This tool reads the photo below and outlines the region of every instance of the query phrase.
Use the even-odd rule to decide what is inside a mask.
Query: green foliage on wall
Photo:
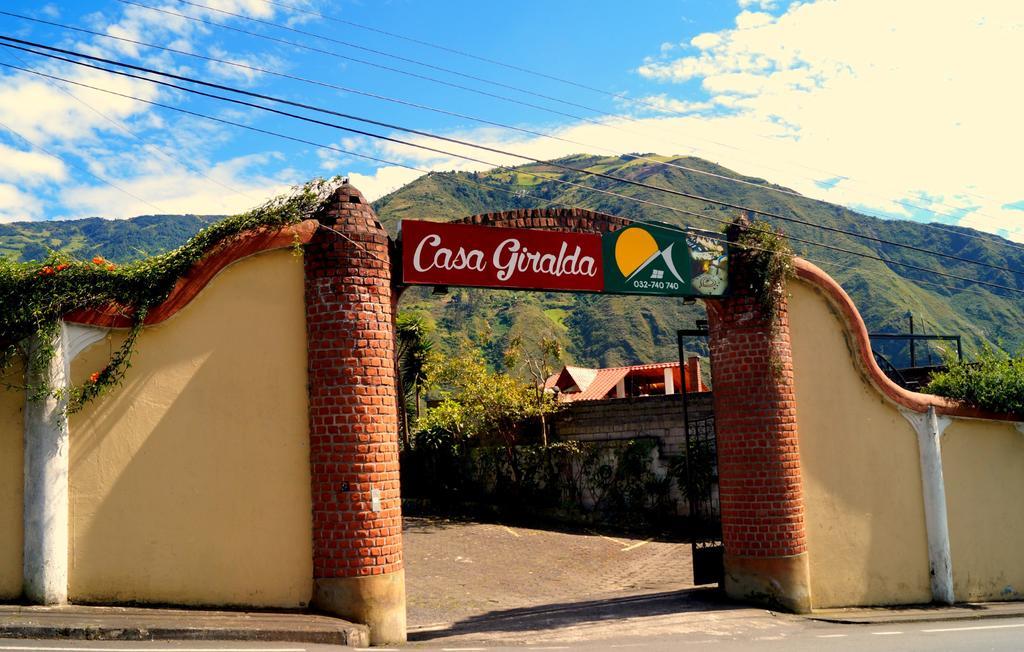
[[[27,391],[29,400],[39,400],[48,395],[67,398],[69,410],[74,411],[121,381],[130,364],[136,338],[149,311],[166,299],[178,280],[202,258],[242,232],[263,228],[275,228],[297,223],[313,215],[337,182],[317,179],[255,209],[210,225],[181,246],[169,252],[120,266],[96,255],[91,261],[78,260],[65,252],[52,252],[41,262],[21,263],[0,257],[0,365],[0,371],[8,370],[17,355],[27,355],[27,384],[7,387]],[[106,307],[117,306],[131,319],[132,326],[124,343],[111,357],[105,367],[96,371],[82,385],[71,387],[54,387],[46,371],[55,353],[54,342],[63,316],[74,310]]]

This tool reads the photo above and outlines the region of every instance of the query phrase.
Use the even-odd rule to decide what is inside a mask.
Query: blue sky
[[[142,4],[211,21],[212,26],[116,1],[37,2],[8,0],[6,11],[444,109],[584,143],[569,144],[318,86],[0,15],[0,34],[166,70],[544,158],[582,151],[598,153],[647,151],[696,155],[811,195],[881,215],[957,223],[1024,239],[1016,154],[1024,143],[1018,120],[1021,91],[1013,84],[1015,63],[1024,53],[1024,10],[1008,2],[953,4],[937,13],[931,3],[870,0],[821,0],[792,4],[778,0],[645,1],[641,3],[524,0],[519,2],[287,0],[139,0]],[[246,131],[5,68],[0,73],[0,221],[99,216],[118,218],[153,212],[229,213],[238,211],[311,176],[344,174],[373,198],[413,179],[417,173]],[[1,48],[0,61],[194,111],[426,169],[482,169],[481,165],[318,127]],[[633,102],[372,31],[341,20],[452,48],[632,98]],[[546,107],[547,111],[346,60],[347,56]],[[246,30],[332,52],[334,57],[227,29]],[[320,39],[222,13],[235,13],[328,37]],[[427,67],[433,65],[549,97],[540,97]],[[515,165],[515,157],[486,156],[486,160]],[[334,21],[280,5],[323,13]],[[367,128],[408,140],[386,128]]]

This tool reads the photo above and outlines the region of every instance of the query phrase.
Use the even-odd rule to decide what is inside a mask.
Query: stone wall
[[[678,394],[594,401],[582,401],[570,404],[557,414],[554,423],[554,438],[564,440],[591,441],[607,441],[649,437],[657,439],[661,456],[681,455],[685,450],[682,396]],[[692,423],[713,416],[712,392],[688,394],[689,417]]]

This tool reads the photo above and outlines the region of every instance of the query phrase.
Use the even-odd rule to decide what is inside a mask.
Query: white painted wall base
[[[940,437],[952,420],[947,417],[938,417],[933,407],[929,407],[927,413],[918,413],[900,409],[901,413],[914,427],[918,439],[929,558],[932,597],[934,602],[944,604],[954,604],[952,567],[947,512],[942,465]]]
[[[24,559],[23,564],[25,597],[32,603],[50,605],[66,604],[68,591],[69,493],[68,481],[69,463],[69,438],[65,399],[48,396],[40,401],[26,401],[24,416]],[[41,371],[42,377],[29,377],[29,385],[45,381],[52,387],[67,387],[72,359],[87,347],[103,338],[108,330],[63,324],[54,344],[55,353],[47,368]]]

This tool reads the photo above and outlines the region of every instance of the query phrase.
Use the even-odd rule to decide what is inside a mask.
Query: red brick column
[[[388,236],[360,192],[346,183],[329,199],[318,218],[321,226],[304,250],[309,372],[310,447],[313,509],[314,604],[321,609],[370,626],[372,644],[405,642],[406,638],[404,576],[402,555],[397,413],[393,355],[393,330]]]
[[[719,465],[720,498],[725,562],[725,591],[732,597],[769,603],[797,612],[810,611],[810,589],[788,313],[784,297],[777,311],[774,329],[752,294],[749,273],[742,255],[734,255],[729,298],[707,302]]]

